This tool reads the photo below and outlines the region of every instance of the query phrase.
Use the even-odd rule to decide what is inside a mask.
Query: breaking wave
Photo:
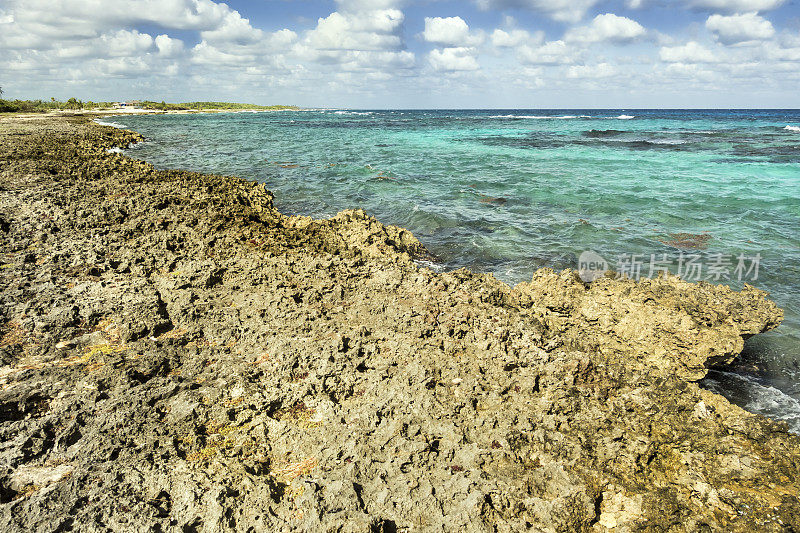
[[[119,129],[128,129],[123,125],[115,122],[103,121],[99,119],[94,119],[94,122],[100,125],[108,126],[113,127]]]
[[[603,117],[587,115],[520,115],[507,114],[509,115],[492,115],[486,118],[495,119],[524,119],[547,120],[560,120],[583,119],[606,119],[629,120],[636,117],[629,115],[621,115],[613,117]]]
[[[338,110],[340,111],[335,111],[334,114],[341,115],[351,115],[368,116],[373,114],[373,112],[364,112],[350,111]]]
[[[779,420],[785,421],[788,425],[791,432],[800,434],[800,401],[771,386],[763,384],[750,376],[726,371],[712,371],[704,381],[704,387],[711,391],[730,398],[730,389],[739,389],[741,395],[747,400],[741,404],[746,410]],[[724,380],[731,383],[732,387],[723,385]]]
[[[582,115],[581,116],[575,115],[550,116],[538,115],[514,115],[511,114],[507,115],[494,115],[487,117],[494,119],[532,119],[541,120],[558,119],[563,120],[568,119],[587,118],[591,118],[590,116]]]

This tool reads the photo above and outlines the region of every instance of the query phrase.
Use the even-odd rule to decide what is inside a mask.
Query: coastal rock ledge
[[[744,338],[778,326],[783,313],[758,290],[686,283],[671,277],[640,282],[602,278],[587,286],[573,272],[538,271],[530,282],[511,288],[489,275],[460,270],[440,275],[415,263],[426,251],[408,231],[379,223],[361,211],[346,211],[327,221],[281,215],[264,186],[236,178],[157,169],[108,150],[142,140],[140,135],[95,124],[82,117],[0,118],[0,531],[256,531],[660,531],[796,531],[800,529],[800,438],[788,433],[786,425],[749,413],[697,385],[709,367],[728,363],[741,351]]]

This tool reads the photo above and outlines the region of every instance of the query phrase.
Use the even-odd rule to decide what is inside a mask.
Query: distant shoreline
[[[191,110],[169,110],[127,109],[124,108],[111,110],[105,109],[69,110],[60,110],[32,113],[21,112],[5,113],[0,113],[0,115],[8,115],[22,118],[29,117],[58,117],[81,116],[91,115],[92,116],[105,116],[152,115],[177,115],[200,114],[243,113],[280,112],[288,110],[286,109],[260,109],[256,108],[248,109],[213,109]]]
[[[72,98],[66,101],[60,101],[53,99],[49,101],[16,99],[12,100],[0,98],[0,115],[8,115],[40,114],[49,115],[100,114],[114,113],[125,114],[142,114],[189,113],[206,112],[213,113],[239,111],[248,112],[298,110],[299,106],[282,104],[268,105],[261,105],[250,103],[227,102],[221,101],[198,101],[171,103],[146,100],[116,101],[84,101]]]

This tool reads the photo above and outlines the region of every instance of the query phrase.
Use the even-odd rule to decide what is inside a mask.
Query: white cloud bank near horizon
[[[662,106],[767,107],[797,107],[795,90],[800,77],[800,14],[788,22],[771,16],[773,10],[787,9],[783,0],[680,0],[671,7],[693,22],[665,29],[646,22],[656,0],[620,0],[617,13],[595,0],[476,0],[460,13],[435,3],[410,0],[335,0],[335,11],[327,12],[288,27],[265,29],[250,21],[245,7],[241,12],[214,0],[0,0],[0,85],[8,97],[79,97],[98,100],[133,98],[179,100],[210,99],[357,107],[658,107]]]

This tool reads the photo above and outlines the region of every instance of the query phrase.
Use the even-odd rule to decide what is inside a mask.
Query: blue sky
[[[460,107],[485,108],[800,107],[800,0],[470,0],[458,2],[442,0],[290,0],[218,2],[207,0],[0,0],[0,84],[8,97],[48,98],[191,100],[231,100],[258,103],[290,103],[308,107],[405,108]]]

